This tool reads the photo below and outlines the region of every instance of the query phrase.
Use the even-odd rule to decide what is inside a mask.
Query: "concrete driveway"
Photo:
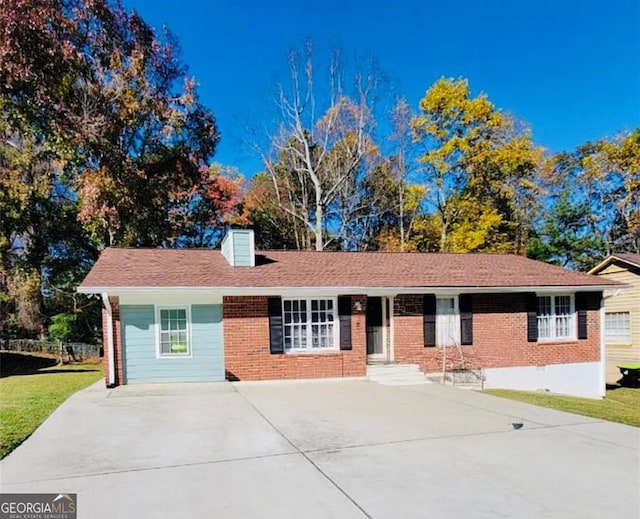
[[[532,517],[569,518],[636,517],[640,508],[640,429],[595,420],[438,385],[390,387],[362,381],[255,384],[205,384],[139,385],[107,390],[99,383],[73,396],[51,416],[33,436],[0,464],[2,492],[78,492],[79,518],[275,517],[282,518],[363,518]],[[512,422],[524,422],[522,430],[512,430]]]

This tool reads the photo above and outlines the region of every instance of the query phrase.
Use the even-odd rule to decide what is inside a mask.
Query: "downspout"
[[[606,396],[606,351],[605,328],[605,297],[602,297],[600,304],[600,358],[600,395],[602,399]],[[617,295],[618,291],[613,295]]]
[[[114,350],[113,327],[113,323],[112,308],[107,293],[103,293],[101,294],[107,315],[107,340],[108,362],[107,387],[113,387],[115,384],[115,367]]]
[[[394,304],[395,298],[395,294],[388,296],[389,304],[389,339],[390,362],[395,362],[395,327],[394,323],[395,317]]]

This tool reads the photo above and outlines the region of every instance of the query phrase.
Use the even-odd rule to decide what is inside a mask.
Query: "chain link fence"
[[[0,350],[12,352],[35,353],[43,353],[61,356],[72,355],[79,361],[88,358],[102,356],[102,347],[98,345],[74,342],[65,343],[27,339],[14,339],[6,340],[0,339]]]

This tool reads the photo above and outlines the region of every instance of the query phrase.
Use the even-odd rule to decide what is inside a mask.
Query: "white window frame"
[[[435,325],[436,329],[436,347],[450,347],[461,346],[461,322],[459,304],[459,295],[438,295],[436,298],[436,321]],[[448,314],[442,314],[438,312],[438,301],[448,299],[449,300],[453,299],[454,303],[453,323],[454,336],[449,338],[449,339],[446,343],[442,343],[439,329],[444,315],[450,315]]]
[[[627,344],[631,343],[631,312],[627,311],[605,311],[605,320],[604,324],[605,330],[605,342],[610,343]],[[627,335],[623,336],[618,332],[612,337],[608,335],[612,332],[607,328],[608,317],[612,315],[621,316],[626,316],[626,322],[627,326],[625,331]]]
[[[538,300],[537,305],[538,342],[571,342],[577,340],[577,323],[575,305],[575,293],[537,293]],[[556,312],[556,297],[569,297],[570,310],[568,316],[570,319],[569,327],[570,335],[566,336],[558,336],[557,332],[557,328],[555,320],[560,317]],[[544,297],[550,298],[551,306],[551,314],[547,316],[540,316],[540,308],[539,299]],[[540,333],[541,327],[540,323],[544,319],[549,319],[554,323],[550,328],[550,337],[542,337]]]
[[[296,297],[283,297],[281,303],[281,309],[283,333],[282,332],[283,350],[285,354],[322,354],[328,352],[332,352],[339,351],[339,338],[340,332],[339,327],[338,304],[337,297],[327,296],[300,296]],[[285,343],[285,331],[286,327],[285,318],[285,301],[293,302],[294,301],[306,301],[306,306],[307,320],[305,321],[307,328],[307,345],[304,349],[300,348],[293,348],[287,349]],[[331,347],[322,347],[314,348],[311,346],[312,336],[312,328],[313,324],[311,318],[312,309],[311,301],[315,301],[326,300],[332,300],[333,326],[333,343]]]
[[[163,305],[161,306],[155,306],[155,314],[156,324],[155,328],[156,342],[156,359],[187,359],[193,357],[192,324],[191,326],[191,305]],[[187,343],[188,349],[187,353],[161,353],[161,310],[185,310],[186,314],[186,323]]]

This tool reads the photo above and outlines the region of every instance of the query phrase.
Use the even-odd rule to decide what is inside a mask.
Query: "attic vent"
[[[255,255],[254,234],[253,230],[241,229],[230,229],[227,233],[222,242],[222,253],[230,265],[236,267],[251,267],[255,266]]]

